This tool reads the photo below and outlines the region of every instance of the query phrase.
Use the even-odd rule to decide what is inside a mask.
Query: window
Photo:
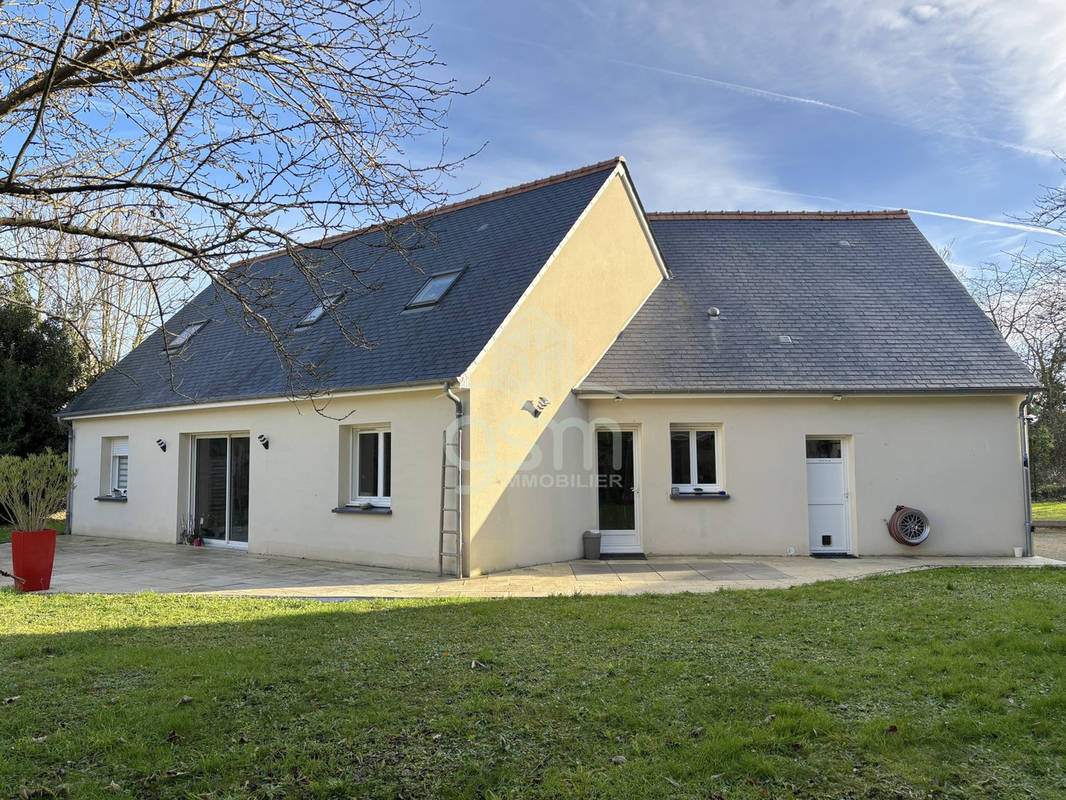
[[[384,507],[391,507],[391,431],[387,428],[354,428],[351,434],[351,491],[349,505],[361,506],[368,503],[373,506]]]
[[[841,439],[806,439],[806,457],[809,459],[841,459],[842,455]]]
[[[126,497],[128,481],[128,438],[113,438],[108,440],[110,447],[110,478],[109,485],[105,494],[120,494]]]
[[[706,491],[721,491],[719,476],[719,446],[720,430],[713,427],[672,425],[670,436],[671,482],[673,487],[682,492],[700,493]]]
[[[206,320],[190,323],[177,335],[171,338],[166,345],[166,350],[170,351],[179,349],[187,343],[203,326],[207,324]]]
[[[407,309],[432,305],[438,302],[462,274],[461,270],[440,274],[430,277],[407,305]]]
[[[344,297],[344,292],[339,292],[327,296],[314,308],[304,316],[296,326],[296,330],[302,330],[310,327],[316,323],[325,313],[328,310],[340,303]]]

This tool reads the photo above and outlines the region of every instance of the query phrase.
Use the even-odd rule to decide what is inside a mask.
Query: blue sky
[[[1059,2],[858,2],[847,0],[674,2],[484,2],[480,0],[423,0],[422,21],[433,26],[429,37],[453,75],[468,86],[490,77],[487,87],[453,105],[448,132],[453,153],[489,144],[462,172],[455,187],[489,191],[624,154],[647,209],[803,209],[903,207],[1000,222],[1028,214],[1041,187],[1064,180],[1054,152],[1066,153],[1066,17]],[[914,220],[936,247],[951,246],[953,263],[973,267],[1022,246],[1062,241],[1054,236],[915,213]]]

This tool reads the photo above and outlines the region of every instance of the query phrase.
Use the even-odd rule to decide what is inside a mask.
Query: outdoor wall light
[[[165,440],[161,439],[156,439],[156,443],[160,450],[165,453],[167,449],[167,444]]]
[[[269,445],[270,441],[268,436],[261,434],[256,437],[260,443],[265,450],[269,449]]]
[[[624,399],[622,395],[615,395],[613,398],[613,402],[617,404],[618,404],[622,403]]]
[[[835,394],[831,397],[833,401],[840,401],[843,399],[843,395],[839,394]]]
[[[540,396],[536,402],[528,400],[522,405],[522,410],[526,411],[529,413],[535,418],[539,417],[544,409],[551,403],[546,397]]]

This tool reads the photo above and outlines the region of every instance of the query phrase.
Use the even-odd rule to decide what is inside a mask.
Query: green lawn
[[[370,601],[335,603],[166,596],[29,596],[0,591],[0,701],[0,735],[0,796],[27,797],[248,798],[437,797],[766,798],[1049,798],[1066,796],[1066,569],[952,569],[796,588],[667,597],[599,597],[460,602]]]
[[[1066,520],[1066,501],[1046,501],[1032,503],[1032,512],[1034,520]]]

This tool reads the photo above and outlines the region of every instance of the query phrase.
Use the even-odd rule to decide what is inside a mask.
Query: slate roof
[[[338,269],[338,257],[365,270],[361,278],[377,288],[364,291],[346,268],[335,273],[349,291],[337,312],[357,323],[373,348],[352,347],[328,316],[291,337],[302,358],[322,365],[321,388],[340,390],[434,383],[457,377],[470,365],[621,159],[613,159],[578,170],[458,203],[395,230],[396,238],[416,237],[418,247],[410,255],[414,268],[397,252],[383,247],[385,237],[379,230],[332,239],[327,249],[317,251],[326,269]],[[166,324],[172,335],[194,320],[210,320],[173,360],[175,373],[172,381],[158,330],[66,407],[60,417],[206,402],[288,395],[292,388],[267,337],[250,333],[233,318],[235,303],[208,287]],[[252,261],[246,268],[274,280],[283,289],[275,321],[283,329],[291,329],[318,302],[285,254]],[[403,309],[430,275],[453,269],[466,270],[436,306],[407,311]]]
[[[578,391],[639,393],[999,391],[1027,392],[1039,385],[906,214],[902,212],[667,213],[647,215],[673,279],[662,283],[581,385]],[[706,313],[712,305],[722,312],[716,320]],[[791,336],[792,344],[781,343],[780,336]]]

